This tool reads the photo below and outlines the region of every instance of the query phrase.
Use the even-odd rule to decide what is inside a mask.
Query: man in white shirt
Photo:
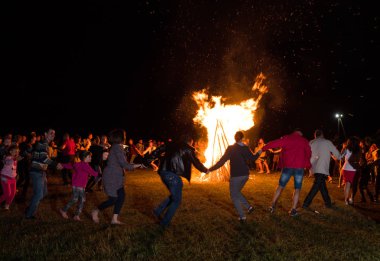
[[[329,175],[329,171],[330,159],[332,155],[340,161],[341,155],[335,146],[331,141],[324,138],[322,131],[317,129],[314,133],[315,139],[311,140],[309,144],[310,144],[312,153],[311,160],[312,167],[311,170],[315,178],[314,183],[305,199],[302,207],[307,210],[316,194],[320,191],[323,199],[327,208],[331,208],[332,206],[331,200],[327,190],[326,181]]]

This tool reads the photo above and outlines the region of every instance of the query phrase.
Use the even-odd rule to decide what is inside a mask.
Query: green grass
[[[141,170],[127,173],[126,186],[126,200],[121,215],[121,220],[127,224],[120,226],[109,225],[113,209],[108,209],[100,214],[100,224],[94,224],[90,218],[90,210],[106,198],[103,192],[88,193],[81,223],[62,219],[58,211],[71,196],[71,188],[59,186],[60,180],[58,175],[49,177],[49,196],[40,203],[38,215],[41,220],[25,220],[22,215],[26,205],[12,203],[10,212],[0,211],[0,260],[186,260],[372,260],[380,260],[380,229],[374,220],[367,217],[369,213],[378,213],[380,205],[363,204],[355,208],[343,205],[343,190],[337,188],[335,184],[328,184],[330,195],[337,205],[337,210],[324,209],[320,194],[316,196],[311,206],[319,211],[319,215],[312,212],[300,211],[300,216],[292,218],[287,213],[291,206],[293,184],[291,180],[281,196],[275,214],[269,214],[267,210],[278,182],[279,174],[254,174],[242,191],[255,207],[254,213],[248,216],[247,224],[240,224],[229,196],[228,183],[184,183],[183,200],[169,228],[162,232],[150,212],[168,193],[156,172]],[[300,198],[302,202],[311,186],[313,180],[305,178]]]

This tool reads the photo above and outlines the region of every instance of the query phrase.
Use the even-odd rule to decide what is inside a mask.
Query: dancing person
[[[34,150],[31,157],[30,176],[32,181],[33,187],[33,195],[29,204],[25,212],[25,219],[35,219],[35,212],[36,212],[40,202],[47,194],[47,171],[48,167],[57,168],[55,169],[62,170],[62,165],[51,159],[48,154],[48,150],[49,144],[55,137],[55,130],[50,128],[45,132],[44,139],[36,143]]]
[[[0,205],[4,200],[5,202],[4,210],[8,210],[15,196],[16,192],[17,163],[19,159],[20,161],[19,154],[19,148],[15,143],[9,146],[4,159],[4,164],[0,172],[1,176],[1,184],[3,193],[0,197]]]
[[[352,137],[347,140],[347,146],[343,153],[345,161],[342,167],[343,178],[345,182],[344,191],[344,200],[346,205],[351,205],[354,203],[352,197],[350,193],[351,189],[351,185],[353,184],[356,172],[356,170],[360,168],[361,150],[359,143],[359,139],[356,137]]]
[[[193,146],[193,139],[189,136],[182,137],[180,142],[170,142],[157,148],[153,153],[157,155],[164,155],[160,161],[158,172],[162,181],[170,192],[170,195],[166,198],[153,210],[153,214],[160,220],[160,226],[164,229],[168,227],[182,201],[182,190],[183,186],[182,177],[186,179],[190,182],[191,178],[191,171],[192,165],[200,171],[205,173],[209,170],[200,162],[195,153],[195,149]],[[162,213],[164,217],[161,217]]]
[[[84,205],[85,199],[85,189],[89,176],[97,177],[98,173],[89,165],[92,159],[92,153],[88,151],[84,150],[79,153],[80,162],[62,164],[63,168],[73,170],[72,179],[72,198],[63,208],[59,210],[63,218],[68,219],[67,212],[71,206],[75,204],[79,200],[78,208],[73,219],[80,222],[80,215],[82,211]]]
[[[308,209],[318,191],[320,191],[326,207],[331,209],[332,203],[327,189],[326,182],[327,177],[330,175],[329,169],[332,155],[340,161],[341,155],[333,143],[329,140],[324,138],[322,130],[317,129],[314,133],[314,139],[310,141],[311,151],[312,152],[311,157],[311,171],[315,179],[313,185],[310,190],[303,203],[303,208]]]
[[[124,179],[124,171],[127,170],[131,171],[140,166],[140,165],[129,164],[126,157],[126,153],[123,147],[126,139],[126,132],[122,129],[115,129],[110,132],[109,139],[111,145],[110,150],[108,155],[107,164],[103,172],[102,178],[105,192],[108,196],[108,199],[96,207],[92,212],[92,218],[95,223],[99,223],[99,218],[98,216],[99,212],[109,207],[114,206],[112,219],[110,224],[123,224],[123,222],[119,221],[119,215],[125,200]]]
[[[267,150],[275,148],[281,148],[279,167],[282,168],[279,184],[274,194],[269,210],[272,214],[275,210],[277,201],[286,185],[293,175],[294,180],[294,186],[293,201],[291,209],[289,212],[289,216],[298,216],[297,207],[305,169],[310,169],[311,165],[310,161],[311,155],[311,148],[307,139],[303,137],[302,132],[297,128],[293,133],[286,135],[279,139],[271,141],[264,146],[261,150]]]
[[[101,179],[102,173],[103,157],[104,149],[100,144],[100,138],[99,136],[95,136],[92,141],[91,145],[88,151],[91,152],[91,162],[89,162],[89,165],[99,174],[95,177],[96,176],[91,176],[88,180],[85,190],[87,192],[93,192],[92,187],[96,184],[98,184],[98,187],[100,191],[100,187],[99,183]]]
[[[74,139],[70,137],[69,133],[64,133],[63,137],[63,141],[61,146],[60,148],[62,156],[61,161],[61,163],[74,163],[75,156],[76,150],[76,145]],[[69,185],[71,181],[72,175],[71,170],[67,169],[62,169],[61,174],[62,175],[63,185]]]
[[[270,170],[268,164],[268,158],[269,158],[266,151],[262,151],[262,149],[265,144],[263,139],[261,137],[258,142],[256,149],[255,147],[255,152],[261,151],[261,153],[258,159],[254,161],[257,163],[258,169],[258,173],[263,173],[270,174]]]
[[[244,136],[243,132],[239,131],[235,133],[235,144],[228,146],[225,152],[218,162],[209,168],[209,172],[216,170],[224,165],[226,161],[230,160],[230,182],[229,180],[230,196],[232,201],[239,216],[238,220],[242,222],[246,221],[246,216],[242,208],[242,204],[246,208],[248,213],[253,213],[253,207],[244,196],[241,191],[245,185],[249,178],[249,168],[248,164],[249,160],[254,162],[261,154],[261,148],[254,155],[250,148],[242,142]]]
[[[339,159],[339,175],[338,186],[336,187],[340,188],[345,186],[345,182],[343,176],[343,171],[342,167],[345,160],[343,155],[340,161]],[[342,156],[347,147],[347,141],[345,141],[342,143],[342,147],[340,151],[340,152]]]

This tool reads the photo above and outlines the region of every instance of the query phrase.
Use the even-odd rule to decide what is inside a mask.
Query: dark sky
[[[105,132],[115,127],[124,127],[131,136],[148,137],[170,136],[191,128],[196,106],[190,97],[193,91],[207,88],[210,94],[228,97],[227,103],[249,98],[255,77],[261,72],[267,77],[266,83],[270,90],[264,97],[257,114],[256,125],[251,131],[252,135],[272,139],[285,134],[295,127],[303,128],[309,137],[315,128],[322,127],[331,135],[337,132],[337,121],[334,117],[335,112],[344,113],[343,124],[347,135],[374,135],[379,128],[377,112],[378,98],[374,93],[379,84],[379,14],[374,1],[318,1],[221,1],[215,0],[193,1],[50,1],[45,3],[3,4],[2,51],[3,74],[0,133],[9,131],[22,132],[47,126],[74,132]]]

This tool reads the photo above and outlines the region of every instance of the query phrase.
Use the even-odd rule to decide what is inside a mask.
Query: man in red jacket
[[[302,186],[303,177],[305,168],[309,169],[311,166],[311,148],[309,144],[309,141],[302,136],[302,132],[297,128],[293,133],[284,136],[279,139],[267,143],[262,149],[263,151],[275,148],[282,148],[280,155],[279,168],[282,168],[281,176],[279,180],[279,184],[275,192],[269,211],[273,213],[278,199],[286,185],[292,176],[294,177],[294,185],[293,204],[291,209],[289,212],[290,216],[297,216],[298,214],[296,209],[298,203],[300,190]]]

